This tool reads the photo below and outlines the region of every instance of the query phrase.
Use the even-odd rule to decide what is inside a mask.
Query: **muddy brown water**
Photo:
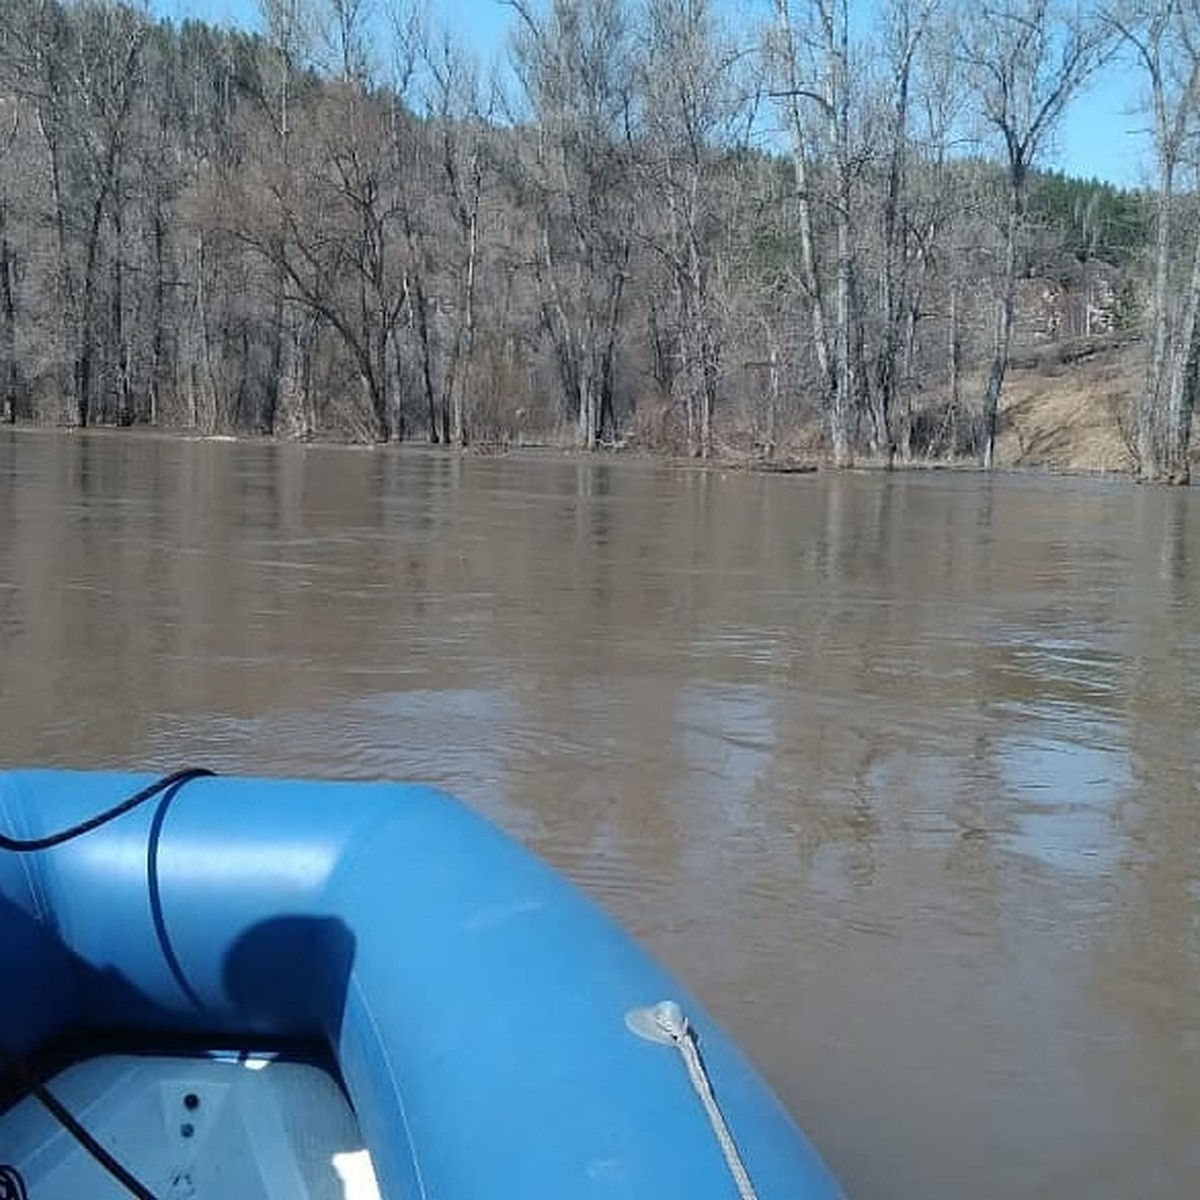
[[[503,458],[0,431],[0,765],[153,766],[202,763],[227,771],[425,779],[450,787],[551,860],[607,907],[692,988],[745,1046],[857,1200],[1200,1197],[1200,494],[1140,489],[1120,482],[957,475],[767,477],[588,459]]]

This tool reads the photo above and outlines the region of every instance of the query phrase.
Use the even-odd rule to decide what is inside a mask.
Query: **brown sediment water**
[[[857,1200],[1196,1197],[1200,1184],[1200,497],[1097,480],[951,474],[766,476],[590,458],[502,457],[4,431],[0,433],[0,765],[208,766],[226,771],[429,780],[453,790],[547,857],[632,930],[740,1040]]]

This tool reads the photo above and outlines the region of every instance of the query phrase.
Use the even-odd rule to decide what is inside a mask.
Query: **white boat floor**
[[[104,1148],[160,1200],[379,1200],[378,1186],[352,1110],[333,1077],[316,1066],[264,1056],[152,1057],[113,1055],[80,1061],[48,1081],[48,1089]],[[0,1117],[0,1198],[27,1196],[31,1200],[130,1200],[128,1192],[34,1096],[25,1098]]]

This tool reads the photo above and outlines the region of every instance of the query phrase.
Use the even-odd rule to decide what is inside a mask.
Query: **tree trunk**
[[[67,239],[67,222],[62,180],[62,155],[56,113],[52,101],[43,106],[40,102],[37,109],[37,124],[48,153],[57,258],[55,273],[55,292],[67,328],[71,327],[75,301],[75,295]],[[52,75],[49,86],[52,96],[56,95],[56,82]],[[49,120],[45,108],[49,108]]]
[[[701,348],[702,386],[701,437],[701,457],[708,460],[712,455],[714,444],[714,423],[720,373],[719,348],[710,331],[710,320],[707,312],[701,319],[702,335]]]
[[[1171,374],[1163,452],[1164,477],[1167,482],[1185,486],[1190,483],[1190,437],[1197,381],[1198,319],[1200,315],[1200,232],[1194,243],[1191,276],[1176,334],[1170,361]]]
[[[132,399],[130,348],[127,342],[124,293],[122,200],[118,193],[113,208],[113,221],[115,248],[113,264],[112,332],[117,359],[117,422],[120,427],[127,428],[133,424],[134,417]]]
[[[217,381],[212,349],[212,336],[205,284],[205,246],[203,233],[198,233],[197,240],[195,306],[198,326],[197,332],[203,369],[192,371],[192,390],[190,420],[192,428],[214,432],[216,423],[217,393]]]
[[[983,401],[983,431],[982,466],[987,470],[993,469],[1000,397],[1009,359],[1015,308],[1017,265],[1017,241],[1023,209],[1024,189],[1024,168],[1018,168],[1010,179],[1005,244],[1005,269],[997,315],[994,350]]]
[[[809,304],[809,315],[812,328],[812,343],[817,360],[823,393],[821,400],[823,408],[833,408],[837,386],[827,326],[821,282],[816,259],[816,237],[808,165],[808,153],[805,142],[805,125],[800,113],[799,95],[801,91],[796,66],[796,48],[785,0],[776,0],[777,17],[783,38],[786,57],[785,83],[790,94],[788,104],[788,123],[796,190],[801,276],[801,284]]]
[[[75,380],[77,417],[80,427],[87,429],[91,415],[92,380],[94,375],[96,283],[103,204],[102,195],[94,200],[87,244],[81,319],[76,354]]]
[[[596,443],[607,434],[611,439],[616,437],[614,402],[616,373],[616,351],[626,278],[625,269],[629,255],[629,247],[626,243],[620,271],[612,284],[606,334],[602,355],[601,385],[596,418]]]
[[[446,446],[451,446],[452,431],[451,426],[452,416],[450,398],[448,393],[453,390],[453,379],[452,376],[444,386],[440,409],[441,433],[441,443]]]
[[[843,197],[837,220],[837,300],[835,338],[836,377],[829,417],[835,467],[851,466],[853,456],[854,399],[857,393],[856,364],[853,329],[856,318],[853,267],[853,245],[847,198]]]
[[[1171,336],[1170,322],[1171,214],[1173,186],[1173,171],[1170,163],[1160,163],[1156,213],[1155,262],[1152,313],[1151,342],[1148,355],[1145,382],[1136,407],[1136,449],[1138,477],[1145,481],[1157,481],[1162,473],[1161,400],[1168,373]]]
[[[419,270],[410,277],[409,297],[420,349],[422,384],[427,413],[428,438],[433,445],[440,442],[436,391],[434,383],[433,350],[428,318],[428,304]]]
[[[152,361],[149,394],[148,422],[153,426],[157,426],[160,420],[166,359],[165,346],[166,267],[166,232],[161,195],[156,200],[154,216],[154,242],[155,276],[153,299]]]
[[[694,356],[694,386],[698,387],[700,403],[699,424],[699,456],[706,460],[711,457],[713,448],[713,428],[719,377],[719,352],[713,332],[713,316],[708,284],[708,273],[703,249],[699,243],[697,214],[693,205],[689,205],[687,217],[689,252],[691,271],[690,293],[693,305],[692,324],[694,328],[693,344]],[[697,165],[693,183],[697,182],[699,170]]]
[[[577,417],[577,443],[583,449],[593,451],[597,444],[597,416],[599,383],[594,334],[589,330],[584,339],[584,346],[578,349],[578,359],[580,364]]]
[[[285,293],[286,289],[286,275],[282,268],[276,268],[271,301],[271,351],[269,377],[263,393],[258,422],[259,432],[269,436],[274,432],[282,405],[281,401],[286,378],[285,357],[285,345],[289,332],[285,329],[286,313]]]
[[[769,353],[768,405],[767,410],[765,450],[768,461],[774,459],[777,442],[777,429],[780,387],[780,372],[778,350],[772,341]]]
[[[952,456],[958,453],[959,433],[958,427],[961,410],[961,390],[962,340],[960,322],[959,288],[957,279],[952,279],[950,289],[950,306],[948,328],[948,376],[947,409],[945,424],[949,452]]]
[[[903,328],[905,308],[901,275],[905,232],[903,206],[905,201],[909,74],[911,54],[906,54],[897,82],[897,94],[893,115],[892,144],[883,215],[883,264],[880,281],[880,304],[884,325],[871,404],[871,450],[873,455],[884,457],[887,467],[892,465],[896,449],[890,424],[897,382],[897,364],[903,339]]]
[[[8,230],[6,197],[0,196],[0,309],[2,316],[0,327],[0,362],[3,373],[3,403],[2,418],[10,424],[16,423],[17,411],[18,371],[16,357],[15,313],[15,300],[13,282],[13,256]]]
[[[456,357],[455,386],[452,393],[453,405],[453,437],[460,446],[467,446],[470,435],[466,404],[466,397],[474,351],[476,329],[475,302],[479,237],[478,214],[479,183],[477,178],[473,204],[468,225],[466,273],[462,297],[462,306]]]

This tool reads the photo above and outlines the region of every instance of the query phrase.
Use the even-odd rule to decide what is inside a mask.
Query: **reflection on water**
[[[639,934],[739,1036],[858,1198],[1192,1197],[1200,1186],[1200,731],[1200,523],[1194,496],[1088,481],[933,476],[765,478],[605,460],[479,459],[424,454],[0,432],[0,761],[89,765],[202,763],[231,771],[424,778],[453,788],[546,854]]]

